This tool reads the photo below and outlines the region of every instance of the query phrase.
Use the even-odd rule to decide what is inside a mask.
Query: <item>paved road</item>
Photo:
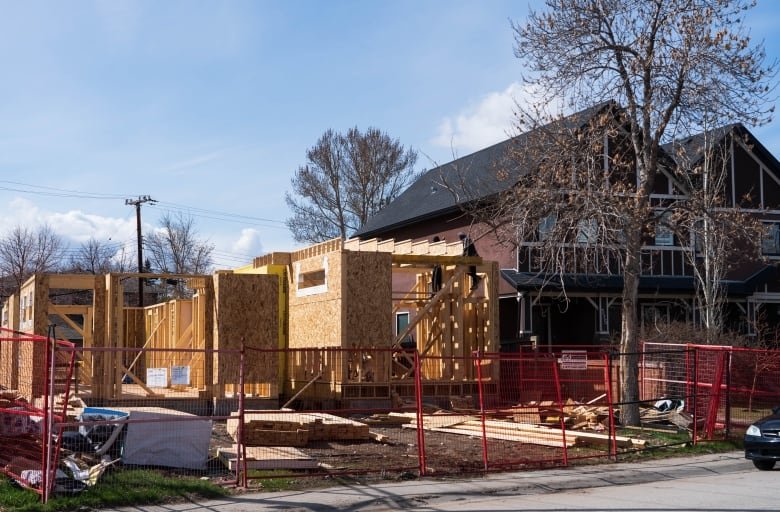
[[[780,495],[776,489],[780,471],[758,472],[741,452],[634,463],[623,463],[553,470],[499,474],[468,480],[438,480],[428,479],[372,485],[344,486],[313,491],[299,491],[247,494],[217,501],[159,506],[132,507],[119,509],[123,512],[159,512],[182,511],[236,512],[266,510],[277,511],[282,510],[306,512],[411,510],[423,512],[444,511],[500,511],[505,510],[550,511],[578,510],[583,511],[618,511],[649,510],[654,512],[675,511],[689,511],[700,512],[780,510]]]

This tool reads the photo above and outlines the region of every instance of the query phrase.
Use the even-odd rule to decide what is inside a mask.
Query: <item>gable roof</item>
[[[353,236],[367,238],[425,220],[460,211],[460,203],[488,198],[507,189],[509,180],[498,177],[496,170],[514,171],[514,176],[518,178],[529,171],[509,156],[511,148],[516,145],[520,147],[536,133],[559,125],[563,128],[570,129],[582,126],[591,119],[608,108],[616,106],[615,102],[604,102],[556,121],[538,129],[526,132],[427,171],[395,199],[369,219]]]
[[[776,172],[780,170],[780,163],[774,155],[741,123],[732,123],[715,128],[708,133],[703,132],[662,145],[662,149],[679,164],[685,163],[692,165],[698,163],[704,156],[704,145],[708,135],[711,139],[710,145],[722,143],[727,136],[732,133],[744,139],[758,157],[769,167]]]

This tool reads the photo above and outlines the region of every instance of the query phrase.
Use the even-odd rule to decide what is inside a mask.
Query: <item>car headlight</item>
[[[749,426],[746,432],[746,435],[755,436],[761,436],[761,430],[756,425],[753,425]]]

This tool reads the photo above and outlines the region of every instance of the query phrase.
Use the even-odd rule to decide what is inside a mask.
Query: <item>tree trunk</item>
[[[640,261],[641,255],[641,239],[638,229],[627,235],[625,263],[623,271],[624,283],[622,298],[622,316],[620,353],[620,374],[621,394],[620,423],[627,426],[636,426],[640,425],[639,406],[638,363],[639,359],[638,348],[638,320],[637,309],[639,280],[641,269]]]

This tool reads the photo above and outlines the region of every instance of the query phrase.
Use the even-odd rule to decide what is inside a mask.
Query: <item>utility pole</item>
[[[141,217],[141,205],[144,203],[149,203],[153,204],[157,201],[146,195],[144,196],[140,196],[136,199],[125,199],[125,205],[132,205],[136,207],[137,227],[137,245],[138,267],[138,272],[143,274],[143,259]],[[144,281],[143,277],[138,277],[138,307],[143,307],[144,305],[143,293]]]

